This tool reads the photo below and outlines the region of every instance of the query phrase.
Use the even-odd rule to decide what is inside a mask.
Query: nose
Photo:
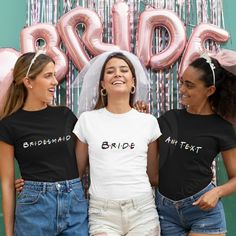
[[[116,69],[118,70],[115,70],[115,77],[120,77],[121,75],[120,70]]]
[[[180,86],[179,90],[181,93],[184,92],[185,88],[184,83],[181,83]]]
[[[53,80],[52,81],[53,85],[56,85],[54,86],[58,85],[58,82],[55,75],[53,75]]]

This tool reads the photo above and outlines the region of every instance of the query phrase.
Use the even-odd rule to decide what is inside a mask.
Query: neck
[[[214,114],[214,112],[212,108],[209,103],[207,104],[203,104],[205,105],[195,107],[193,106],[189,106],[186,108],[187,112],[194,114],[203,115],[207,115]]]
[[[32,103],[26,102],[23,107],[23,110],[30,111],[37,111],[45,109],[48,105],[47,103]]]
[[[129,104],[129,98],[127,99],[108,99],[108,104],[106,108],[109,111],[116,114],[120,114],[125,113],[131,110],[132,108]]]

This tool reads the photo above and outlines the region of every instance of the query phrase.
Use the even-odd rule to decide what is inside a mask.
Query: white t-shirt
[[[128,199],[148,193],[152,191],[146,171],[147,165],[147,158],[148,144],[156,140],[161,134],[157,120],[153,115],[149,114],[141,113],[133,109],[126,113],[120,114],[115,114],[111,113],[104,108],[82,113],[77,122],[73,131],[81,141],[88,144],[90,171],[90,184],[89,193],[93,196],[107,199],[122,200]]]

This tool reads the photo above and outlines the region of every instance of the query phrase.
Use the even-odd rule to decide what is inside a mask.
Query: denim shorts
[[[111,200],[103,199],[91,196],[89,206],[89,229],[90,235],[103,234],[107,236],[120,236],[124,235],[129,236],[160,236],[160,226],[157,212],[155,204],[155,200],[153,194],[142,196],[125,200]]]
[[[161,236],[186,236],[190,232],[194,233],[211,234],[221,234],[226,233],[226,224],[223,206],[221,201],[219,200],[215,208],[206,211],[202,210],[197,206],[192,205],[199,197],[208,191],[215,187],[211,182],[209,185],[199,192],[194,195],[178,201],[174,201],[164,196],[158,191],[156,193],[156,202],[161,228]]]
[[[53,236],[57,235],[64,236],[88,236],[88,206],[87,201],[84,197],[84,194],[80,179],[74,179],[72,180],[53,182],[45,182],[25,181],[23,189],[17,198],[16,203],[14,235],[17,236]]]

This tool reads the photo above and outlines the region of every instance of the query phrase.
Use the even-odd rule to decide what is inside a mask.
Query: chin
[[[49,105],[52,104],[53,100],[52,98],[48,99],[45,99],[45,101],[43,101]]]
[[[182,100],[180,100],[180,104],[184,106],[188,106],[188,104]]]

